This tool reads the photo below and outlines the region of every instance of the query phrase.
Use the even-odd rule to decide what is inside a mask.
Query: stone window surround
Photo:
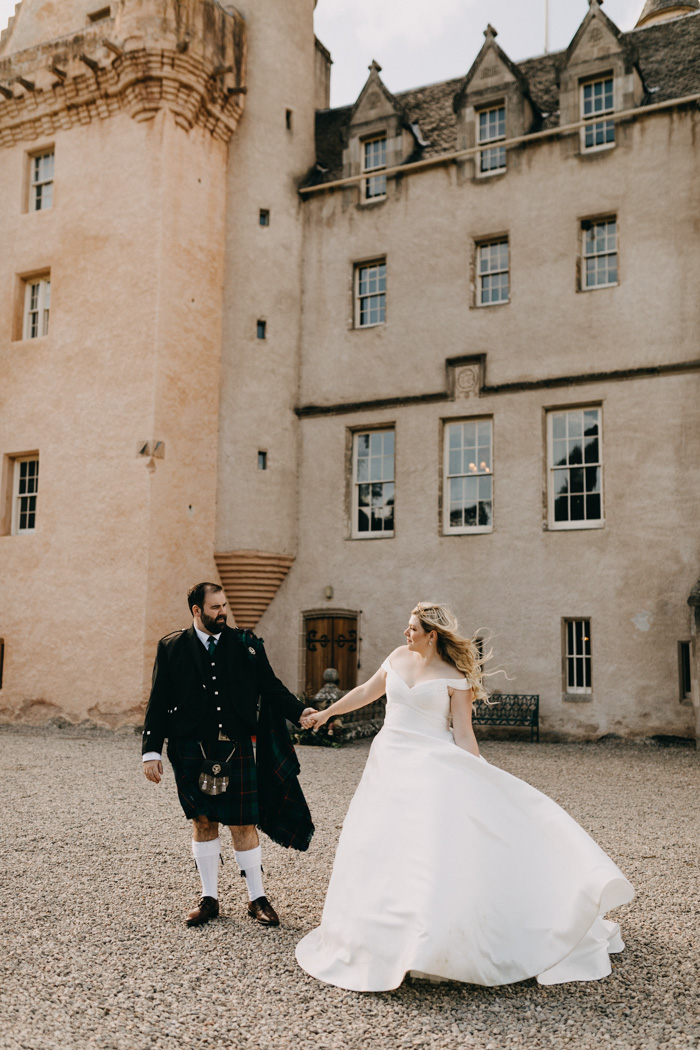
[[[386,140],[386,167],[390,168],[401,164],[412,151],[414,147],[413,135],[404,127],[398,115],[389,115],[383,114],[375,119],[351,125],[348,131],[347,144],[343,152],[343,176],[361,176],[357,184],[357,207],[366,208],[382,204],[387,200],[388,192],[384,196],[366,199],[365,195],[364,160],[364,142],[384,136]]]
[[[582,119],[582,89],[585,84],[595,80],[613,77],[613,108],[610,115],[635,109],[643,99],[644,89],[639,73],[628,65],[624,55],[621,51],[582,62],[572,64],[562,71],[560,83],[560,126],[578,123]],[[624,122],[615,121],[615,143],[585,149],[585,128],[580,128],[570,136],[575,144],[572,148],[582,158],[610,151],[624,134]]]

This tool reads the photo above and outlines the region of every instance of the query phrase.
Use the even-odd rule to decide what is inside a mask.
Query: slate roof
[[[700,11],[679,19],[636,29],[621,35],[621,44],[630,44],[638,56],[638,66],[647,90],[642,106],[700,92]],[[464,83],[465,76],[396,94],[396,99],[405,110],[409,121],[418,124],[423,138],[431,145],[413,153],[407,162],[452,152],[457,150],[457,127],[453,104],[454,97]],[[342,153],[352,105],[316,112],[316,142],[318,167],[312,172],[304,185],[312,185],[342,178]],[[559,99],[558,72],[566,52],[559,51],[516,63],[528,81],[532,98],[543,113],[542,128],[555,127],[559,125]]]

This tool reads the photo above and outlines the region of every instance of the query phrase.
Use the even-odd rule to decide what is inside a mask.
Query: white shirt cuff
[[[143,753],[143,762],[154,760],[162,761],[162,757],[160,753],[154,751]]]

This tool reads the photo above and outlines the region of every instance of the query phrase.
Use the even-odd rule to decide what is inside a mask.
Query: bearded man
[[[227,627],[227,602],[220,585],[206,581],[191,588],[187,597],[193,620],[192,627],[166,635],[158,644],[143,734],[143,770],[147,779],[158,784],[163,774],[162,749],[166,737],[181,806],[193,829],[192,850],[202,883],[200,903],[187,914],[187,926],[198,926],[219,915],[218,870],[220,853],[219,824],[228,825],[232,834],[235,857],[248,888],[248,914],[263,926],[279,926],[279,918],[264,892],[262,877],[262,855],[257,826],[280,845],[306,851],[315,828],[297,778],[299,764],[287,730],[286,720],[301,725],[315,710],[306,707],[274,676],[261,640],[250,631]]]

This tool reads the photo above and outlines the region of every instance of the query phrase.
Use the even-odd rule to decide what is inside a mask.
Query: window
[[[259,214],[259,225],[266,227],[270,225],[270,211],[267,209],[260,209]]]
[[[290,109],[285,109],[285,126],[287,130],[291,132],[293,129],[293,111]]]
[[[267,452],[262,450],[258,451],[258,469],[263,470],[267,470]]]
[[[691,643],[687,641],[678,642],[679,670],[679,697],[681,701],[688,700],[692,700],[691,647]]]
[[[506,114],[505,105],[478,111],[478,144],[498,142],[506,138]],[[478,175],[488,175],[504,171],[506,167],[506,150],[504,145],[498,145],[481,151],[478,156]]]
[[[15,535],[34,531],[36,526],[36,515],[38,488],[39,460],[38,456],[17,457],[14,461],[12,520],[11,533]]]
[[[363,172],[378,171],[386,168],[386,149],[387,145],[386,134],[372,138],[362,142],[363,158]],[[386,196],[386,175],[374,175],[363,180],[365,200],[375,200]]]
[[[496,241],[477,245],[476,259],[477,279],[477,306],[487,306],[509,301],[509,243],[507,238]]]
[[[616,285],[618,281],[617,221],[615,216],[605,219],[582,222],[583,256],[582,289],[587,290]]]
[[[444,533],[490,532],[493,526],[492,420],[482,419],[449,423],[445,426]]]
[[[89,22],[94,23],[109,18],[111,14],[111,10],[110,6],[107,6],[88,14],[88,18]]]
[[[0,689],[2,689],[3,685],[4,654],[5,647],[4,644],[4,639],[0,638]]]
[[[30,156],[30,192],[29,211],[46,210],[52,208],[53,190],[54,160],[54,148]]]
[[[394,462],[395,434],[393,428],[359,433],[354,434],[353,453],[353,536],[360,538],[374,538],[394,535]]]
[[[257,338],[262,340],[266,339],[266,320],[257,320]]]
[[[24,310],[23,329],[22,338],[31,339],[46,336],[49,330],[49,319],[51,284],[50,277],[48,276],[25,279]]]
[[[565,636],[565,680],[564,684],[565,692],[571,694],[591,694],[591,641],[590,620],[584,619],[564,620]]]
[[[376,261],[359,265],[355,269],[356,298],[355,321],[356,327],[369,327],[385,323],[386,301],[386,261]]]
[[[585,150],[608,148],[615,144],[615,126],[613,120],[600,120],[594,119],[600,116],[614,111],[614,83],[612,75],[581,84],[581,119],[589,122],[582,129],[582,145]]]
[[[549,470],[549,527],[558,529],[596,527],[603,525],[602,486],[602,454],[601,409],[597,407],[550,411],[548,416]]]

